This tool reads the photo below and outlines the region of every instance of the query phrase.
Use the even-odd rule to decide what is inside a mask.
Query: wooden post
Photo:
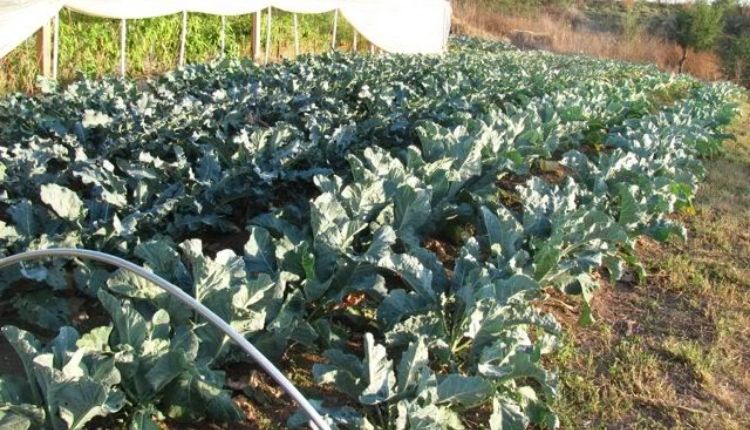
[[[37,33],[36,43],[37,59],[40,74],[46,77],[50,77],[52,70],[52,60],[51,56],[52,52],[51,46],[52,38],[52,31],[50,23],[46,22]]]
[[[264,55],[264,64],[268,64],[269,60],[270,53],[271,47],[271,41],[272,19],[272,6],[269,6],[267,10],[267,21],[266,26],[267,26],[265,50]]]
[[[447,27],[448,28],[444,27],[443,38],[442,53],[446,52],[448,48],[448,41],[450,34],[450,29],[452,21],[452,17],[448,15],[448,11],[447,7],[444,7],[444,23],[448,23]]]
[[[294,47],[295,57],[299,55],[299,49],[300,51],[299,42],[299,31],[298,16],[295,12],[293,15],[293,21],[294,43]]]
[[[123,79],[126,74],[127,50],[127,19],[122,19],[120,23],[120,75]]]
[[[357,52],[358,48],[358,32],[355,28],[354,30],[353,39],[353,51],[356,52]]]
[[[53,17],[52,26],[53,24],[53,36],[52,65],[52,79],[57,80],[58,76],[59,53],[60,47],[60,32],[59,13]]]
[[[337,37],[338,19],[339,12],[337,8],[334,12],[333,27],[332,33],[331,50],[335,50],[336,48]]]
[[[258,62],[260,56],[261,34],[261,19],[262,9],[253,14],[253,22],[251,32],[251,54],[254,61]]]
[[[220,43],[220,58],[224,59],[225,55],[225,51],[226,43],[225,45],[226,35],[226,16],[221,16],[221,22]]]
[[[183,10],[182,14],[181,29],[180,41],[179,58],[179,66],[181,67],[185,65],[186,49],[187,25],[187,12]]]

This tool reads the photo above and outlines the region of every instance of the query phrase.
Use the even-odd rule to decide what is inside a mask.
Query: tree
[[[722,33],[723,28],[724,8],[720,6],[713,6],[709,4],[704,0],[699,0],[694,4],[689,6],[685,6],[676,14],[670,34],[673,39],[682,49],[682,55],[679,64],[679,73],[683,72],[684,65],[687,59],[689,49],[696,51],[705,51],[710,50],[715,46],[718,39]]]
[[[721,58],[726,76],[733,79],[738,84],[750,87],[750,7],[735,0],[718,0],[721,4],[726,5],[725,10],[724,34],[718,44],[718,52]]]
[[[736,82],[743,85],[750,86],[750,33],[744,35],[736,36],[730,38],[724,51],[723,56],[726,71],[729,76],[733,77]]]

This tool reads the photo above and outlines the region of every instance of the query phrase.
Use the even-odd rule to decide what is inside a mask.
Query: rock
[[[621,336],[625,337],[629,337],[633,336],[642,332],[642,328],[636,321],[629,319],[622,319],[614,322],[613,327],[617,333]]]
[[[555,39],[554,35],[547,33],[538,33],[522,30],[512,30],[509,36],[511,43],[520,49],[535,50],[550,50],[554,43]]]

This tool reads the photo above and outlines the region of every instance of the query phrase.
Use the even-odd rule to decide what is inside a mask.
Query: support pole
[[[448,7],[444,5],[444,22],[443,39],[443,43],[442,48],[443,53],[447,51],[448,47],[448,41],[450,33],[451,20],[451,16],[448,15]]]
[[[59,14],[53,18],[53,39],[52,62],[52,78],[56,80],[58,77],[59,51],[60,41],[59,16]]]
[[[261,11],[259,10],[253,14],[253,22],[251,32],[251,53],[253,61],[258,62],[260,58],[261,34]]]
[[[265,53],[264,64],[268,64],[271,46],[271,37],[272,15],[272,8],[269,5],[267,15],[267,25],[266,40]]]
[[[180,42],[179,61],[179,66],[184,66],[185,62],[186,39],[187,35],[187,11],[182,11],[181,34]]]
[[[339,12],[337,8],[334,12],[333,28],[332,35],[331,49],[334,50],[336,49],[337,32]]]
[[[120,25],[120,76],[124,79],[126,72],[126,57],[127,55],[126,51],[127,43],[127,20],[122,18]]]
[[[359,37],[358,33],[355,28],[353,35],[353,51],[356,52],[357,52],[358,48],[358,41]]]
[[[219,57],[223,59],[225,57],[226,25],[226,16],[221,16],[221,21],[220,42],[220,47],[221,53]]]
[[[294,39],[294,43],[295,57],[299,55],[299,31],[298,16],[295,12],[293,15],[293,25]]]
[[[37,61],[39,68],[39,73],[48,78],[51,74],[51,39],[52,41],[51,32],[52,34],[50,22],[46,22],[37,33],[36,44],[36,49]]]

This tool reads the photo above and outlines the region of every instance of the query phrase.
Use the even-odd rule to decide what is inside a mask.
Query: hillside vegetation
[[[703,79],[727,79],[744,86],[750,85],[750,8],[729,0],[716,1],[712,6],[697,4],[672,5],[641,1],[603,1],[589,0],[573,1],[551,0],[528,1],[505,0],[459,0],[454,3],[454,29],[457,33],[492,38],[508,38],[514,31],[524,30],[552,36],[555,40],[542,48],[561,53],[585,54],[603,58],[617,59],[646,64],[654,64],[663,70],[675,72],[679,71],[682,55],[687,53],[684,71]],[[684,25],[686,16],[701,14],[696,21],[698,32],[693,34]],[[681,42],[691,42],[683,49]]]
[[[689,76],[660,73],[654,68],[588,58],[519,51],[501,43],[458,38],[447,56],[355,55],[332,53],[261,67],[236,61],[190,66],[142,83],[124,80],[78,81],[63,89],[46,82],[43,94],[0,98],[0,255],[53,246],[83,247],[109,252],[142,264],[179,286],[228,321],[287,371],[336,428],[453,429],[555,428],[574,419],[575,367],[562,367],[562,386],[556,374],[556,361],[576,359],[568,337],[601,318],[596,298],[601,285],[645,281],[652,260],[641,261],[639,242],[684,240],[686,230],[679,217],[696,211],[696,191],[706,172],[700,159],[720,154],[741,93],[728,83],[707,84]],[[0,423],[23,429],[137,428],[229,426],[251,420],[261,427],[304,425],[305,421],[228,341],[159,289],[129,274],[85,261],[56,259],[2,271],[1,296],[6,370],[0,380]],[[575,325],[549,311],[562,303]],[[675,355],[687,350],[675,339]]]

